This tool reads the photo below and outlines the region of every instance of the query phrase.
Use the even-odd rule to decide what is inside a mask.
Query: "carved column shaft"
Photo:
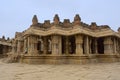
[[[65,54],[69,54],[69,38],[70,37],[66,36],[65,45]]]
[[[92,52],[91,47],[92,43],[92,39],[90,37],[88,41],[89,41],[89,52],[91,55]]]
[[[53,35],[51,39],[52,39],[52,54],[55,55],[61,54],[62,49],[61,46],[61,36]]]
[[[33,55],[38,52],[37,49],[37,37],[35,36],[30,35],[28,38],[28,52],[29,54],[33,54]]]
[[[99,53],[98,52],[97,45],[97,39],[95,39],[95,54]]]
[[[12,52],[15,53],[17,52],[17,43],[15,39],[13,42],[12,48]]]
[[[85,36],[85,40],[84,43],[85,41],[84,46],[84,50],[85,54],[89,54],[89,37],[87,36]]]
[[[116,49],[116,39],[114,38],[113,46],[114,48],[114,54],[118,53],[117,52]]]
[[[19,53],[23,52],[23,48],[24,44],[23,41],[19,40],[17,40],[17,53]]]
[[[76,35],[76,54],[78,55],[82,55],[83,54],[83,50],[82,46],[83,42],[83,36],[81,35]]]
[[[5,45],[3,45],[3,51],[2,51],[4,55],[7,51],[7,46]]]
[[[27,39],[25,37],[24,42],[24,53],[27,53],[28,48],[27,43]]]
[[[120,48],[119,43],[120,45],[119,40],[120,39],[116,39],[116,52],[119,53],[120,53]]]
[[[48,52],[48,41],[47,37],[43,37],[43,54],[47,54]]]
[[[62,37],[60,36],[58,36],[58,40],[59,38],[58,43],[58,54],[62,54]]]
[[[108,37],[104,38],[104,53],[107,54],[113,54],[113,41],[112,43],[111,37]]]

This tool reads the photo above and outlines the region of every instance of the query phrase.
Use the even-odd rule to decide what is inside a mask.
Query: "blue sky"
[[[40,23],[44,22],[44,20],[51,20],[52,23],[53,19],[53,18],[55,14],[58,14],[60,18],[61,21],[63,21],[63,19],[69,18],[72,23],[75,14],[79,14],[83,22],[90,24],[91,22],[95,22],[99,25],[109,25],[113,30],[117,31],[118,27],[120,27],[120,0],[1,0],[0,3],[0,36],[1,38],[3,34],[4,35],[7,37],[11,37],[10,38],[14,37],[16,31],[19,32],[20,32],[26,29],[30,26],[32,22],[31,21],[34,14],[36,14]]]

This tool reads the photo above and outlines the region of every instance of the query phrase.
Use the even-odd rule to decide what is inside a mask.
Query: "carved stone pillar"
[[[48,52],[48,41],[47,37],[43,37],[43,54],[47,54]]]
[[[28,48],[27,44],[27,40],[28,39],[24,38],[24,53],[27,53]]]
[[[2,51],[4,55],[7,51],[7,46],[5,45],[3,45],[3,51]]]
[[[116,54],[117,53],[116,48],[116,38],[114,38],[113,46],[114,50],[114,54]]]
[[[98,52],[97,45],[97,39],[95,39],[95,54],[99,53]]]
[[[37,47],[37,37],[35,36],[30,35],[29,37],[28,35],[28,53],[29,55],[33,55],[38,54]]]
[[[12,53],[16,53],[17,51],[17,44],[16,40],[13,40],[12,43],[13,43],[12,48]]]
[[[85,41],[84,46],[84,50],[85,54],[89,54],[89,37],[87,36],[85,36],[85,40],[84,43]]]
[[[116,39],[116,53],[119,53],[120,55],[120,48],[119,43],[119,39]]]
[[[83,55],[83,50],[82,46],[83,42],[83,36],[81,35],[76,35],[76,54],[79,55]]]
[[[62,37],[60,36],[58,36],[58,54],[62,54]]]
[[[105,37],[104,40],[104,53],[107,54],[113,54],[113,43],[111,39],[111,37]]]
[[[21,44],[22,44],[20,40],[17,40],[17,53],[19,54],[21,51]]]
[[[65,54],[69,54],[69,38],[70,37],[66,36],[65,45]]]
[[[90,37],[89,39],[89,51],[90,55],[92,52],[91,47],[92,43],[92,39]]]
[[[61,50],[62,52],[61,43],[61,36],[53,35],[51,39],[52,39],[52,55],[57,55],[62,53]]]
[[[8,52],[11,52],[12,51],[12,47],[10,45],[9,48]]]

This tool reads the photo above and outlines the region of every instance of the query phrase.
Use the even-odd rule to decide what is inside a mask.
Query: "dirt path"
[[[95,64],[79,65],[32,65],[16,63],[4,63],[0,61],[0,80],[120,80],[120,63],[103,63]]]

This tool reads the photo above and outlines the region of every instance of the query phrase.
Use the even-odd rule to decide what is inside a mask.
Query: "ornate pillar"
[[[76,35],[76,54],[79,55],[83,55],[83,50],[82,46],[83,42],[83,36],[81,35]]]
[[[113,45],[114,50],[114,54],[116,54],[117,53],[116,48],[116,38],[114,38]]]
[[[88,36],[85,36],[85,40],[84,43],[85,41],[84,46],[84,50],[85,54],[89,54],[89,40]]]
[[[29,55],[33,55],[38,54],[37,45],[37,37],[35,35],[31,35],[29,36],[28,37],[28,53]]]
[[[97,45],[97,39],[95,39],[95,54],[99,53],[98,52]]]
[[[17,40],[17,53],[19,54],[21,51],[21,41],[19,40]]]
[[[5,45],[3,45],[3,51],[2,51],[4,55],[7,51],[7,46]]]
[[[119,40],[120,39],[116,39],[116,53],[119,53],[120,55],[120,48],[119,43],[120,45]]]
[[[9,48],[8,52],[11,52],[12,51],[12,47],[10,45]]]
[[[12,48],[12,53],[16,53],[17,51],[17,44],[16,40],[13,40],[12,43],[13,43]]]
[[[62,36],[58,36],[58,40],[59,38],[58,43],[58,54],[62,54]]]
[[[65,45],[65,54],[69,54],[69,38],[70,37],[66,36]]]
[[[27,39],[25,37],[24,40],[24,53],[27,53],[28,49],[27,43]]]
[[[48,52],[48,41],[47,37],[43,37],[43,54],[47,54]]]
[[[104,53],[107,54],[113,54],[113,43],[111,39],[111,37],[105,37],[104,40]]]
[[[92,43],[92,39],[90,37],[89,39],[89,51],[90,55],[92,52],[91,47]]]
[[[53,35],[51,39],[52,39],[52,55],[57,55],[62,53],[61,50],[62,52],[61,43],[61,36]]]

